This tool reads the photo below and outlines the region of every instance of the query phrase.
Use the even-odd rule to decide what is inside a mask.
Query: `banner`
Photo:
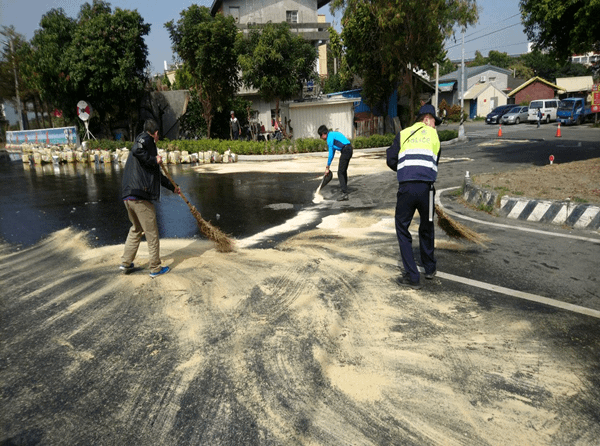
[[[79,145],[77,130],[75,126],[67,127],[19,131],[6,131],[6,148],[19,148],[24,144],[29,144],[45,146],[56,145],[75,144]]]

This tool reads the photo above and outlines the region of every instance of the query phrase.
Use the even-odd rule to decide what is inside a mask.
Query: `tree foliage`
[[[69,62],[65,55],[70,47],[77,24],[74,19],[67,17],[62,9],[52,9],[42,17],[39,28],[35,33],[31,41],[32,47],[35,54],[33,61],[32,71],[29,77],[31,83],[35,85],[43,99],[63,109],[67,112],[71,111],[71,118],[75,109],[75,104],[69,104],[72,100],[73,91],[69,87]]]
[[[76,19],[68,18],[62,9],[52,9],[42,17],[39,28],[31,41],[30,63],[27,67],[27,86],[37,90],[41,98],[62,111],[67,121],[78,122],[76,104],[82,99],[91,104],[98,119],[90,119],[90,125],[94,131],[110,135],[112,126],[129,125],[131,134],[136,126],[139,107],[145,87],[148,50],[143,37],[150,32],[150,25],[145,23],[137,11],[131,11],[118,8],[113,12],[109,3],[99,0],[83,4]]]
[[[270,23],[259,29],[252,30],[247,37],[240,36],[237,43],[240,65],[243,71],[243,81],[245,85],[258,89],[262,98],[266,101],[273,101],[288,100],[296,97],[302,88],[302,81],[315,78],[315,64],[317,53],[315,47],[301,36],[292,34],[288,23],[272,24]]]
[[[334,0],[331,7],[334,11],[345,6],[342,22],[344,27],[342,33],[349,66],[358,75],[363,78],[363,93],[368,105],[384,104],[397,86],[404,87],[410,98],[410,114],[414,116],[414,108],[416,100],[416,85],[412,75],[413,69],[421,69],[430,70],[443,52],[444,39],[452,34],[454,25],[466,26],[475,22],[478,18],[476,2],[472,0],[428,0],[425,5],[422,0],[374,0],[367,2],[360,0]]]
[[[239,74],[235,45],[237,30],[232,16],[225,17],[222,13],[212,17],[208,8],[193,4],[187,9],[181,12],[179,22],[170,21],[165,24],[170,36],[173,50],[185,64],[185,69],[191,77],[194,91],[202,105],[201,109],[207,125],[207,133],[210,138],[212,121],[215,112],[224,110],[227,103],[237,91],[240,85]]]
[[[566,60],[574,53],[585,53],[593,50],[600,51],[600,0],[567,0],[555,1],[521,0],[519,5],[526,34],[530,41],[534,42],[536,48],[542,50],[549,50],[562,60]]]

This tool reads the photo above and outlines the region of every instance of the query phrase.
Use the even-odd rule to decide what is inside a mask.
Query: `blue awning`
[[[441,83],[438,85],[439,91],[443,92],[452,91],[455,83],[457,83],[455,81],[451,82]]]

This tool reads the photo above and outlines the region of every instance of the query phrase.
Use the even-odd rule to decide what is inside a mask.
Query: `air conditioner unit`
[[[480,82],[486,82],[486,76],[485,75],[483,76],[480,77]]]

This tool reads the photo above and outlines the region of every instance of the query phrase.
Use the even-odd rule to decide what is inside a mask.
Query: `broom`
[[[215,243],[217,251],[225,253],[233,251],[233,241],[219,229],[213,226],[208,222],[204,220],[199,212],[188,200],[180,190],[180,195],[190,209],[191,212],[197,221],[198,226],[200,230],[207,238]],[[178,187],[171,177],[166,167],[161,163],[162,170],[174,187]]]
[[[438,218],[437,222],[441,229],[450,237],[456,239],[465,239],[483,246],[485,246],[484,242],[491,240],[486,236],[476,232],[456,221],[446,214],[442,208],[436,204],[435,207],[435,211]]]

